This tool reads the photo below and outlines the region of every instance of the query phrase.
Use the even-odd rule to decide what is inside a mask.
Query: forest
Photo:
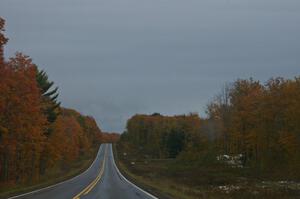
[[[0,185],[1,189],[28,183],[34,184],[39,182],[42,176],[54,171],[64,172],[69,171],[74,163],[86,157],[93,159],[100,143],[107,142],[117,139],[116,135],[111,136],[110,134],[102,133],[93,117],[82,115],[75,110],[63,108],[58,101],[58,87],[54,87],[54,82],[50,81],[46,72],[38,68],[28,56],[18,53],[7,61],[4,57],[4,46],[8,40],[4,34],[4,29],[5,21],[0,18]]]
[[[291,79],[278,78],[271,79],[264,83],[251,79],[240,79],[230,84],[226,84],[219,94],[215,96],[207,106],[206,111],[206,116],[202,117],[194,113],[186,115],[165,116],[158,113],[150,115],[136,115],[128,120],[126,130],[121,136],[116,148],[118,152],[119,166],[128,178],[151,190],[162,198],[282,198],[299,198],[300,178],[300,76]]]
[[[291,178],[300,178],[300,80],[300,76],[293,79],[271,78],[264,84],[252,79],[244,80],[238,80],[231,85],[225,86],[221,94],[216,97],[214,101],[209,104],[207,110],[208,118],[203,121],[203,128],[211,131],[214,143],[217,150],[224,154],[243,154],[243,165],[256,168],[263,171],[283,173],[287,175]]]
[[[127,170],[122,166],[123,162],[130,171],[140,176],[147,175],[152,180],[156,178],[166,185],[172,181],[188,187],[195,187],[195,192],[188,190],[198,196],[200,185],[214,185],[221,190],[229,183],[236,183],[249,177],[254,181],[258,179],[296,181],[300,181],[300,76],[289,79],[279,77],[270,79],[263,83],[253,79],[239,79],[224,86],[219,94],[215,96],[207,106],[205,116],[199,116],[196,112],[184,115],[166,116],[156,112],[151,115],[137,114],[131,117],[127,122],[126,131],[120,136],[116,133],[107,133],[101,131],[93,117],[85,116],[74,110],[62,107],[58,100],[59,90],[49,78],[46,72],[33,63],[30,57],[18,52],[12,57],[7,60],[4,56],[4,47],[8,40],[4,33],[5,20],[0,19],[0,192],[4,189],[18,185],[23,184],[40,182],[42,178],[55,170],[62,173],[71,169],[76,162],[85,158],[94,159],[93,155],[101,143],[112,142],[117,142],[116,147],[122,171]],[[243,193],[243,187],[235,188]],[[215,195],[215,188],[209,187]],[[167,181],[161,180],[163,176]],[[250,187],[246,182],[245,187]],[[272,196],[276,196],[275,191]]]
[[[129,147],[133,148],[141,154],[146,157],[153,158],[175,158],[189,145],[197,145],[193,142],[200,139],[199,135],[200,127],[200,119],[198,115],[194,114],[170,117],[168,116],[163,116],[157,113],[156,113],[152,115],[135,115],[128,121],[127,126],[127,132],[124,132],[121,137],[121,143],[126,142],[130,143]]]
[[[184,160],[189,162],[200,160],[209,156],[217,157],[219,155],[236,156],[240,156],[241,167],[254,168],[255,170],[263,172],[283,174],[293,179],[300,179],[300,77],[293,78],[295,79],[273,78],[263,84],[252,79],[238,80],[231,84],[227,84],[217,96],[211,101],[207,107],[207,117],[200,118],[197,114],[193,114],[177,116],[163,116],[157,113],[150,115],[136,115],[127,121],[127,130],[121,137],[121,144],[125,142],[124,147],[134,148],[143,154],[150,158],[175,158]]]

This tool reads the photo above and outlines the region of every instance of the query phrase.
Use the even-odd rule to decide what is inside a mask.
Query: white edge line
[[[114,165],[119,175],[128,183],[133,186],[137,189],[150,197],[154,199],[160,199],[158,198],[142,189],[136,185],[131,182],[122,175],[115,163],[114,156],[112,153],[113,161]],[[111,144],[111,149],[113,154],[112,146]]]
[[[100,146],[97,154],[96,157],[93,162],[88,169],[76,176],[72,178],[61,182],[50,186],[46,187],[36,190],[26,193],[20,195],[14,196],[7,198],[8,199],[13,199],[28,195],[40,192],[41,191],[49,189],[57,186],[70,181],[75,179],[87,172],[94,164],[97,159],[97,158],[100,153],[100,152],[102,149],[103,144],[100,145],[102,146]]]

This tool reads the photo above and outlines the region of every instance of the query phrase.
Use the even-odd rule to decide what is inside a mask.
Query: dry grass
[[[179,161],[168,159],[165,160],[137,159],[134,154],[132,158],[128,150],[126,156],[123,156],[122,149],[118,148],[118,159],[120,170],[133,181],[149,190],[151,190],[162,198],[191,199],[208,198],[282,198],[300,198],[300,184],[294,182],[288,183],[283,183],[279,181],[270,181],[267,183],[257,178],[252,174],[250,169],[240,169],[227,167],[223,165],[217,165],[202,164],[195,165],[183,164]]]

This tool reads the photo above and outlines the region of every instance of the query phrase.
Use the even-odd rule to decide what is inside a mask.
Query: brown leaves
[[[119,140],[120,136],[120,134],[116,133],[109,133],[103,132],[99,138],[97,138],[101,140],[101,143],[115,143]]]
[[[200,130],[200,120],[199,116],[195,114],[174,116],[164,116],[157,114],[151,115],[136,115],[129,119],[127,123],[127,133],[121,136],[121,141],[127,141],[136,147],[141,152],[148,156],[156,158],[160,158],[173,157],[177,155],[189,145],[197,142],[195,137],[199,138]]]
[[[91,147],[96,147],[99,143],[98,139],[101,132],[93,118],[83,116],[76,111],[64,109],[63,113],[55,123],[50,124],[44,111],[46,105],[42,99],[43,97],[37,81],[37,67],[28,56],[18,53],[6,63],[3,56],[3,46],[7,41],[2,32],[4,29],[4,20],[0,18],[0,184],[7,183],[22,183],[30,180],[31,182],[39,180],[40,174],[44,174],[46,170],[54,166],[59,167],[65,166],[72,163],[82,156],[91,152]],[[45,137],[46,131],[53,130],[53,134],[49,137]]]
[[[44,138],[43,131],[46,121],[44,116],[41,111],[40,100],[40,93],[35,80],[36,71],[34,65],[28,57],[17,52],[16,57],[12,58],[4,65],[0,68],[0,91],[1,95],[0,100],[0,122],[2,130],[0,144],[0,159],[7,164],[4,170],[0,171],[1,176],[6,180],[12,180],[17,178],[19,172],[23,175],[17,179],[22,182],[30,176],[34,176],[38,171],[38,162],[33,163],[33,159],[38,159],[40,152],[42,151]]]
[[[209,115],[211,120],[214,121],[214,125],[219,125],[221,120],[223,126],[218,135],[217,140],[219,140],[223,152],[236,154],[243,153],[247,160],[246,164],[259,166],[266,169],[274,166],[283,167],[287,165],[299,165],[300,160],[300,86],[299,77],[294,79],[272,78],[264,85],[252,80],[237,80],[230,89],[230,93],[228,99],[229,103],[225,105],[216,101],[209,106]],[[224,106],[228,110],[226,115],[218,114],[223,112]],[[230,122],[225,123],[226,120]]]

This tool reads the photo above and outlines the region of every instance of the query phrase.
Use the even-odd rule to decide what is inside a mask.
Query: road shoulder
[[[160,199],[171,199],[174,197],[171,197],[168,193],[164,193],[160,190],[150,184],[143,181],[137,176],[130,172],[126,167],[118,158],[118,154],[115,143],[112,147],[113,149],[113,154],[116,165],[123,176],[131,182],[136,185],[142,189],[159,198]]]

